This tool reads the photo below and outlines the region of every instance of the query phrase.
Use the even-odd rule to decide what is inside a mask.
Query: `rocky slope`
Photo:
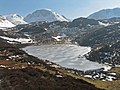
[[[116,43],[109,45],[110,44],[106,45],[103,45],[99,47],[93,48],[91,52],[86,55],[87,58],[92,61],[106,64],[113,66],[119,66],[120,64],[120,60],[119,62],[120,56],[120,42],[116,42]]]
[[[118,24],[116,24],[105,27],[102,28],[91,32],[87,34],[83,37],[81,38],[78,37],[77,39],[76,37],[76,41],[80,42],[78,43],[82,45],[92,46],[92,47],[96,46],[105,45],[109,45],[114,44],[114,43],[119,41],[120,39],[119,35],[120,33],[120,28],[119,30],[120,26],[119,28],[120,24],[119,22]]]

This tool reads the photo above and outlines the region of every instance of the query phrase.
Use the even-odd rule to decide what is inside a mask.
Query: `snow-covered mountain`
[[[14,27],[15,25],[6,19],[6,17],[0,16],[0,28],[5,28]]]
[[[27,15],[24,19],[25,21],[31,23],[32,22],[45,21],[49,22],[58,21],[68,21],[65,17],[49,9],[40,9],[42,10],[37,10],[31,14]]]
[[[109,19],[115,17],[120,17],[120,8],[116,8],[112,9],[104,9],[94,13],[88,16],[89,19],[94,19],[98,20],[99,19]]]
[[[26,24],[28,23],[24,21],[22,16],[15,14],[9,14],[11,15],[6,15],[6,19],[12,23],[16,25],[21,24]]]

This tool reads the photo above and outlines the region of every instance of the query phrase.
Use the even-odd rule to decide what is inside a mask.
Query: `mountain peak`
[[[7,20],[5,16],[1,16],[0,14],[0,30],[1,28],[5,28],[14,27],[15,25],[14,24]]]
[[[11,15],[6,15],[6,19],[16,25],[21,24],[26,24],[28,23],[24,21],[22,16],[21,16],[17,14],[9,14]]]
[[[114,8],[112,9],[103,9],[88,16],[89,19],[97,19],[95,20],[102,19],[108,19],[116,17],[120,17],[120,8]]]
[[[33,13],[26,16],[24,20],[30,23],[33,22],[45,21],[49,22],[58,21],[69,21],[61,15],[55,12],[50,9],[39,9],[41,10],[37,10],[33,12]]]
[[[53,12],[53,10],[51,9],[45,8],[41,8],[43,9],[37,10],[35,11],[48,11]]]

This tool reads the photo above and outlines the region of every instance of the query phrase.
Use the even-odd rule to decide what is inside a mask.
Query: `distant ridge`
[[[99,20],[104,19],[108,19],[116,17],[120,17],[120,8],[115,8],[111,9],[104,9],[94,13],[88,16],[89,19],[97,19],[95,20],[101,19]]]

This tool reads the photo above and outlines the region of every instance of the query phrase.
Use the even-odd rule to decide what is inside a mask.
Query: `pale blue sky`
[[[120,7],[120,0],[0,0],[0,14],[3,15],[11,14],[15,13],[19,14],[23,16],[25,16],[30,13],[36,10],[43,8],[48,8],[53,10],[67,17],[68,18],[72,19],[78,17],[84,16],[85,17],[92,13],[102,9],[109,8],[111,8]]]

